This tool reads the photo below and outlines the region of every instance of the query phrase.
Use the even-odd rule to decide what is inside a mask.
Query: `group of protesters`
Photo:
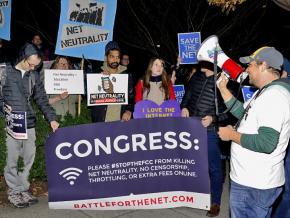
[[[289,197],[289,152],[286,154],[290,133],[290,85],[287,79],[281,79],[285,59],[279,51],[272,47],[263,47],[249,56],[240,59],[241,63],[247,65],[245,70],[249,76],[249,83],[258,89],[250,100],[243,103],[235,97],[228,85],[229,79],[222,73],[217,83],[213,63],[203,61],[191,68],[187,74],[185,94],[180,105],[182,117],[199,117],[202,125],[207,129],[211,206],[206,215],[210,217],[218,216],[220,212],[221,198],[223,187],[225,171],[222,160],[221,141],[232,141],[230,161],[230,174],[231,182],[230,201],[231,217],[271,217],[271,213],[276,217],[290,217]],[[65,92],[58,95],[46,95],[39,69],[43,60],[51,59],[51,54],[41,46],[42,41],[39,35],[35,35],[30,43],[25,44],[20,50],[18,57],[15,62],[7,63],[1,76],[1,82],[0,99],[2,104],[14,111],[25,111],[27,115],[27,124],[28,140],[16,139],[7,134],[7,156],[4,174],[8,189],[8,200],[17,208],[27,207],[39,201],[29,191],[29,172],[34,161],[35,153],[35,132],[36,118],[31,103],[33,98],[50,124],[53,131],[57,131],[59,125],[56,114],[62,117],[68,112],[73,118],[76,114],[77,96]],[[162,58],[156,57],[151,59],[142,78],[135,84],[132,79],[132,72],[128,72],[129,54],[123,54],[117,42],[111,41],[105,45],[105,58],[102,66],[97,69],[93,69],[93,73],[100,73],[105,75],[118,74],[128,74],[128,105],[99,105],[90,107],[92,122],[130,121],[134,110],[134,104],[142,100],[150,100],[159,105],[168,100],[176,100],[173,86],[182,66],[178,64],[169,75],[166,71],[165,62]],[[60,56],[53,62],[52,69],[70,70],[74,68],[68,57]],[[20,155],[23,159],[24,165],[22,173],[18,171],[17,165]],[[235,116],[237,123],[232,126],[226,108]],[[109,83],[107,89],[109,93],[113,85]],[[273,205],[275,209],[273,214]]]

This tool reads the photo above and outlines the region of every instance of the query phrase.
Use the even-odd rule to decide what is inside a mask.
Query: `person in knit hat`
[[[120,64],[121,51],[118,43],[114,41],[111,41],[106,44],[105,49],[105,60],[102,67],[96,70],[96,73],[101,73],[106,75],[117,74],[128,74],[128,105],[99,105],[91,107],[91,116],[92,122],[109,122],[122,120],[127,121],[131,119],[133,108],[134,98],[134,94],[132,78],[131,74],[127,73],[127,68],[121,65]],[[107,91],[110,92],[110,86]]]
[[[7,152],[6,165],[4,171],[5,180],[8,187],[8,199],[15,207],[20,208],[27,207],[38,202],[37,198],[31,195],[29,191],[30,184],[28,179],[30,170],[33,164],[36,150],[35,142],[36,136],[35,132],[36,120],[36,115],[31,103],[33,98],[49,122],[52,129],[54,131],[58,128],[59,124],[56,120],[56,114],[49,104],[49,102],[44,87],[39,74],[36,70],[41,63],[41,57],[38,50],[34,45],[27,43],[21,49],[19,55],[14,63],[8,63],[2,72],[4,76],[1,77],[0,98],[1,111],[3,114],[5,109],[7,123],[13,119],[17,119],[24,114],[27,114],[22,119],[23,125],[28,137],[19,137],[20,133],[16,131],[14,135],[7,127],[6,142]],[[22,173],[18,171],[18,160],[21,155],[24,164]]]
[[[105,49],[105,55],[107,56],[110,51],[115,50],[120,52],[121,54],[121,50],[117,42],[113,41],[110,41],[106,44]]]

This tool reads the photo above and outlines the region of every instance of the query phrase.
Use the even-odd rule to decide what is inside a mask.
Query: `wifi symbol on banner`
[[[83,171],[80,169],[72,167],[64,169],[60,173],[59,171],[59,175],[60,175],[68,181],[70,185],[74,185],[75,181],[77,178]]]

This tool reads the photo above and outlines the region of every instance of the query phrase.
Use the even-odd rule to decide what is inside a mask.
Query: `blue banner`
[[[104,60],[105,45],[112,40],[113,34],[114,19],[115,19],[117,0],[104,0],[100,1],[96,0],[61,0],[61,13],[55,54],[77,57],[96,60]]]
[[[197,56],[197,52],[199,48],[201,43],[200,40],[200,32],[192,32],[190,33],[178,33],[178,46],[179,50],[180,64],[194,64],[198,63]]]
[[[0,0],[0,38],[7,40],[10,40],[10,32],[11,14],[11,6],[12,0]]]
[[[137,119],[126,122],[96,123],[59,129],[49,137],[46,143],[46,166],[48,179],[49,207],[55,209],[80,209],[101,210],[166,208],[184,206],[203,209],[208,209],[210,205],[210,193],[208,172],[207,131],[201,124],[199,119],[193,118],[157,118],[153,119]]]
[[[175,85],[173,86],[174,88],[174,92],[176,97],[176,101],[180,103],[178,104],[181,104],[183,97],[185,93],[184,85]]]
[[[257,88],[249,86],[242,86],[242,91],[244,102],[245,102],[252,98],[253,95],[257,89]]]

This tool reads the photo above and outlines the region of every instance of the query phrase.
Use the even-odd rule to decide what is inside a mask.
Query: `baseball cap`
[[[109,51],[113,50],[117,50],[121,51],[119,46],[117,42],[113,41],[111,41],[107,43],[105,47],[105,52],[106,56],[109,52]]]
[[[238,60],[242,63],[247,64],[254,60],[257,61],[265,61],[268,65],[268,66],[278,70],[280,70],[282,69],[283,61],[283,55],[277,50],[273,47],[262,47],[257,50],[252,54],[250,56],[242,57]]]

